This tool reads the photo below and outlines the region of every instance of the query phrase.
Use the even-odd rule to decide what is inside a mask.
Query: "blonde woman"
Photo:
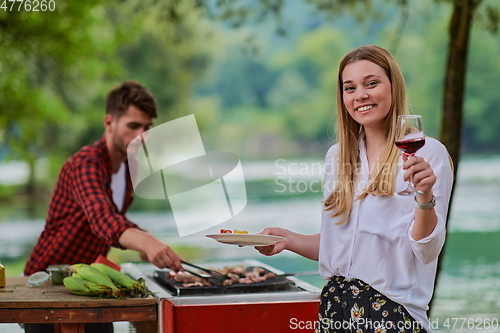
[[[338,75],[337,102],[337,123],[338,143],[331,147],[326,156],[324,180],[324,207],[320,234],[304,235],[281,228],[267,228],[261,233],[283,236],[285,240],[271,246],[255,248],[264,255],[274,255],[284,250],[292,251],[313,260],[319,260],[319,273],[328,281],[322,291],[317,332],[431,332],[426,312],[433,290],[438,257],[445,240],[445,222],[453,180],[452,169],[446,148],[435,139],[428,138],[416,156],[407,158],[394,144],[397,116],[407,114],[404,77],[394,58],[385,50],[377,46],[367,45],[352,50],[341,60]],[[422,196],[400,196],[394,193],[405,188],[410,175]]]

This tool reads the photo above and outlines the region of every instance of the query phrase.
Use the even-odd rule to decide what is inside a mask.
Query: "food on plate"
[[[222,269],[213,269],[223,274],[226,278],[223,282],[223,286],[229,286],[233,284],[250,284],[265,281],[273,278],[277,275],[261,267],[252,267],[248,268],[244,266],[229,266]],[[206,278],[199,277],[185,271],[175,272],[171,270],[168,274],[171,279],[183,284],[183,287],[200,287],[213,286],[207,280]]]
[[[225,233],[243,234],[248,234],[249,232],[247,231],[235,229],[234,230],[226,229],[220,229],[220,233],[226,234]]]

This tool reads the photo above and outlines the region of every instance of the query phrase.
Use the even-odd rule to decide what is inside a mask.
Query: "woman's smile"
[[[363,114],[369,113],[367,112],[369,111],[375,106],[377,105],[375,104],[369,104],[371,105],[367,105],[361,106],[355,109],[357,111]]]

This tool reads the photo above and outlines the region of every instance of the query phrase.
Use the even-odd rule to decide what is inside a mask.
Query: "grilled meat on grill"
[[[232,266],[216,270],[228,277],[223,282],[223,286],[229,286],[236,283],[245,284],[251,284],[268,280],[274,278],[275,274],[266,270],[261,267],[254,267],[250,271],[247,267],[241,266]],[[208,279],[195,276],[188,272],[184,271],[174,272],[169,272],[169,277],[173,280],[182,283],[184,287],[189,287],[212,286],[207,280]]]

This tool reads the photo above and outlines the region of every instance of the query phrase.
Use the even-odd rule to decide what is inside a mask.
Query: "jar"
[[[52,285],[63,285],[63,281],[65,277],[68,277],[72,275],[72,273],[71,268],[69,264],[61,264],[59,265],[52,265],[48,266],[47,270],[49,273],[52,283]]]
[[[34,273],[29,276],[27,282],[29,287],[38,287],[46,285],[50,279],[50,278],[49,274],[43,271],[39,271]]]

